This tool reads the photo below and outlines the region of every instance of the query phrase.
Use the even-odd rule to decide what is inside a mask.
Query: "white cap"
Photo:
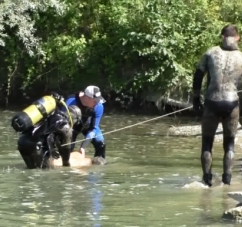
[[[100,88],[96,86],[90,85],[92,86],[88,86],[84,91],[84,94],[89,97],[94,99],[98,102],[104,103],[107,101],[102,97],[101,93]]]

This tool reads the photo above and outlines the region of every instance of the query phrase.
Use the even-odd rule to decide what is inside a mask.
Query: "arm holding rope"
[[[92,140],[97,134],[98,131],[100,130],[99,127],[100,122],[103,115],[104,109],[103,105],[96,105],[94,109],[94,111],[92,115],[90,124],[85,137],[85,141],[83,141],[80,148],[80,153],[85,152],[85,149]]]

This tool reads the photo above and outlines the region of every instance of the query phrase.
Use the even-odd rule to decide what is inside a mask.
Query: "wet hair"
[[[239,35],[237,26],[233,25],[234,24],[229,24],[222,28],[221,32],[221,36],[222,35],[226,37],[230,36],[234,37],[238,35]]]

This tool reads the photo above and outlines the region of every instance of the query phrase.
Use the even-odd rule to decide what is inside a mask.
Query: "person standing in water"
[[[82,142],[79,150],[81,154],[85,155],[85,150],[90,142],[93,144],[95,151],[93,162],[95,164],[106,164],[106,144],[102,133],[100,127],[100,122],[102,118],[104,112],[104,108],[103,104],[107,101],[102,97],[101,92],[99,87],[90,85],[91,86],[86,87],[84,91],[79,91],[74,94],[69,96],[66,101],[67,106],[75,105],[79,107],[81,111],[82,115],[81,120],[74,125],[73,129],[72,138],[72,142],[75,142],[77,137],[80,132],[85,136],[85,141]],[[72,143],[71,148],[72,152],[75,146],[75,143]]]
[[[194,74],[193,83],[193,108],[196,113],[203,112],[202,121],[202,137],[201,160],[203,175],[203,180],[206,185],[212,186],[212,151],[214,138],[219,122],[222,121],[223,131],[223,146],[224,152],[222,182],[225,184],[230,185],[232,176],[232,170],[234,155],[235,138],[237,133],[237,129],[240,115],[239,100],[237,92],[240,84],[242,73],[242,54],[238,46],[238,42],[240,39],[237,26],[231,24],[222,28],[221,32],[222,40],[222,44],[219,46],[215,46],[207,50],[203,56]],[[204,108],[201,102],[200,96],[203,78],[206,73],[208,81],[205,97]]]

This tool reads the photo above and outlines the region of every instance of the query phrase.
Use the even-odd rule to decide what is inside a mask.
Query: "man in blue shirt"
[[[88,144],[91,142],[95,148],[95,152],[94,157],[101,158],[105,161],[106,149],[106,145],[101,131],[99,126],[104,110],[103,103],[107,102],[101,95],[100,89],[96,86],[91,86],[87,87],[84,91],[78,92],[73,95],[69,96],[66,101],[67,106],[75,105],[79,107],[82,113],[82,117],[80,121],[73,126],[72,142],[75,142],[77,137],[80,132],[85,136],[85,140],[81,144],[80,149],[80,153],[85,154],[85,150]],[[71,148],[72,152],[75,146],[75,143],[73,143]]]

